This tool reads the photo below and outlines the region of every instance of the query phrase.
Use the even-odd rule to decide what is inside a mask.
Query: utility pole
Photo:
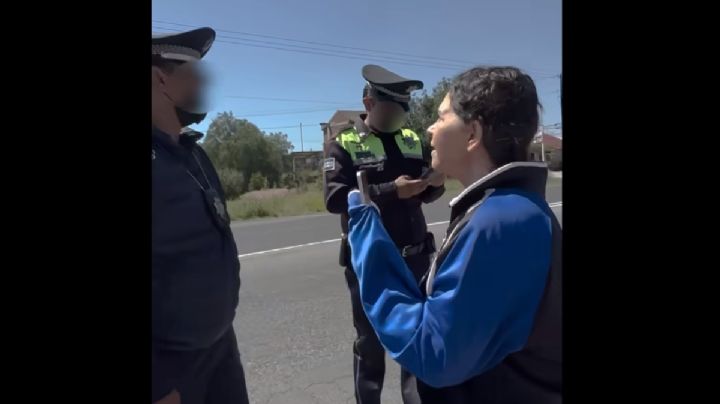
[[[303,141],[303,134],[302,123],[300,123],[300,129],[301,145],[301,152],[305,151],[304,150]]]

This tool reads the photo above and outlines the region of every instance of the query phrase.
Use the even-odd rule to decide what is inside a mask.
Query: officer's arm
[[[495,366],[508,355],[521,349],[526,343],[532,328],[536,311],[544,290],[550,264],[551,236],[550,220],[543,214],[536,214],[526,220],[499,223],[493,217],[497,209],[478,210],[468,224],[460,231],[456,241],[434,277],[432,295],[425,299],[373,208],[353,203],[350,209],[349,235],[353,266],[358,276],[363,307],[383,346],[399,364],[433,387],[442,387],[458,384]]]
[[[445,190],[444,184],[438,187],[428,186],[418,197],[422,202],[427,204],[435,201],[441,197],[444,194]],[[422,144],[423,157],[425,164],[425,169],[429,169],[431,165],[431,153],[430,149],[424,140]]]
[[[355,176],[356,171],[353,165],[352,159],[348,152],[343,149],[338,142],[333,140],[327,145],[323,170],[325,175],[324,194],[326,209],[330,212],[336,214],[340,214],[347,211],[347,196],[350,190],[358,185]]]
[[[385,203],[391,201],[398,200],[399,198],[397,191],[397,186],[394,181],[384,183],[376,184],[370,184],[368,187],[371,200],[376,203]]]
[[[419,196],[420,200],[424,203],[428,204],[433,202],[440,198],[444,194],[445,190],[444,184],[439,187],[428,186]]]
[[[326,207],[329,212],[337,214],[347,212],[347,196],[350,190],[357,187],[356,172],[352,159],[349,153],[340,146],[335,140],[327,145],[326,154],[326,159],[324,164],[325,178],[325,183],[324,190]],[[383,203],[398,199],[397,187],[393,180],[387,183],[373,184],[368,185],[368,191],[372,200],[377,203]]]

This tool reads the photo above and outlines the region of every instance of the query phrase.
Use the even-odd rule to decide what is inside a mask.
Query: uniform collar
[[[172,140],[172,135],[169,134],[161,130],[154,126],[152,126],[152,139],[157,142],[164,146],[175,147],[177,146]]]
[[[383,136],[393,136],[402,130],[391,133],[379,132],[372,130],[369,126],[364,123],[366,119],[368,114],[367,113],[359,114],[360,120],[354,123],[355,129],[361,137],[365,137],[371,134],[382,137]]]
[[[152,129],[152,139],[156,141],[169,150],[175,150],[179,148],[177,144],[172,139],[171,135],[153,126]],[[202,133],[194,131],[189,131],[180,134],[179,141],[179,145],[189,149],[196,145],[197,141],[203,137]]]
[[[369,126],[365,124],[365,118],[366,120],[368,114],[364,113],[359,115],[360,119],[354,123],[354,127],[357,132],[360,136],[362,138],[364,138],[374,132],[369,128]]]
[[[482,198],[487,190],[498,188],[516,188],[528,192],[540,194],[544,197],[548,172],[547,164],[540,162],[514,162],[501,167],[491,172],[468,187],[450,202],[451,212],[451,217],[454,218],[458,215],[466,210],[476,202]]]

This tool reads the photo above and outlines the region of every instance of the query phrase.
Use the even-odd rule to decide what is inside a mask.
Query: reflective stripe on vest
[[[380,162],[386,160],[386,154],[381,140],[372,134],[370,134],[363,139],[354,129],[350,129],[341,133],[337,136],[337,140],[342,147],[351,155],[354,165],[371,164]]]
[[[386,159],[386,154],[381,140],[372,133],[363,138],[357,133],[355,129],[348,129],[338,135],[336,139],[343,148],[351,155],[354,165],[370,164],[382,162]],[[402,129],[402,131],[395,136],[396,143],[405,158],[423,159],[421,141],[418,135],[410,129]]]
[[[395,139],[404,157],[406,158],[423,159],[422,150],[422,144],[419,136],[413,131],[409,129],[402,129],[401,134],[396,135]]]

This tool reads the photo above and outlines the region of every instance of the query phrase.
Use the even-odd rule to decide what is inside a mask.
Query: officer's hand
[[[181,398],[179,393],[177,390],[173,390],[172,392],[158,401],[157,401],[153,404],[181,404]]]
[[[406,175],[402,175],[394,181],[396,185],[398,197],[401,199],[407,199],[417,195],[421,193],[426,189],[430,182],[427,179],[423,180],[421,179],[415,180],[410,177]]]

